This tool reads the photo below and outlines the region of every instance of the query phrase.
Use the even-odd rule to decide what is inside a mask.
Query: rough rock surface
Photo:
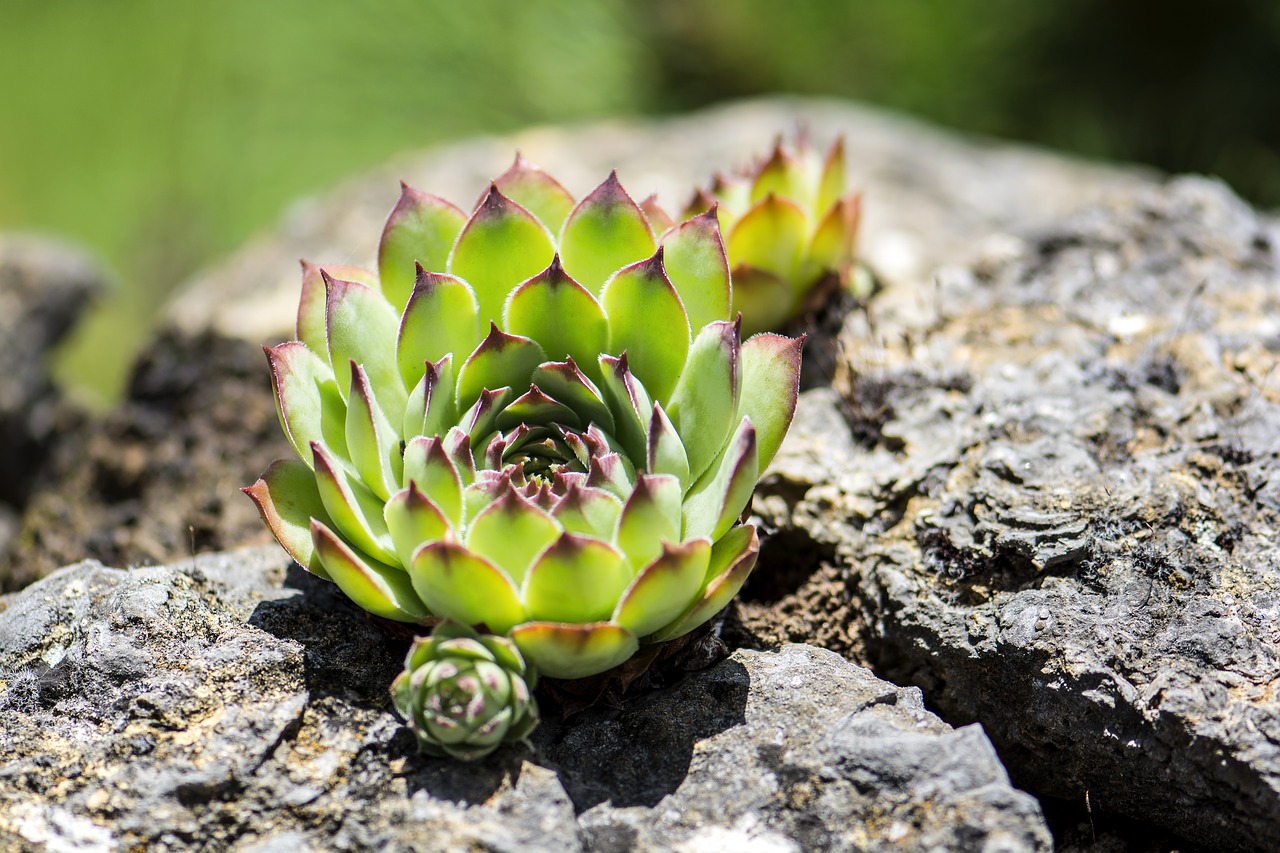
[[[308,577],[271,547],[206,556],[179,565],[121,571],[90,562],[72,566],[0,602],[0,848],[82,850],[559,850],[1048,850],[1051,841],[1035,800],[1013,789],[980,726],[952,729],[923,709],[919,690],[893,687],[823,649],[791,644],[769,653],[746,651],[614,711],[594,709],[566,723],[548,721],[535,734],[531,748],[513,746],[472,767],[418,755],[412,736],[389,710],[386,691],[404,650],[336,596],[330,584]]]
[[[755,509],[793,543],[829,558],[825,569],[799,581],[783,598],[861,608],[856,644],[885,678],[922,687],[927,702],[954,724],[980,719],[1017,781],[1028,789],[1153,822],[1209,849],[1270,849],[1280,834],[1280,485],[1275,475],[1280,457],[1280,228],[1212,181],[1181,178],[1164,188],[1141,190],[1010,242],[965,273],[951,274],[911,312],[912,294],[895,294],[880,311],[847,318],[844,363],[835,388],[810,392],[802,409],[802,431],[779,459]],[[850,423],[847,439],[828,425]]]

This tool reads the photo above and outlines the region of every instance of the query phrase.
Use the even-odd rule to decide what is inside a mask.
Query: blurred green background
[[[405,149],[482,132],[502,132],[532,123],[679,111],[734,97],[780,92],[845,96],[898,108],[961,130],[1035,142],[1089,156],[1220,174],[1257,205],[1280,206],[1280,4],[1272,0],[1167,0],[1061,0],[1052,4],[1021,0],[648,0],[472,0],[466,4],[439,0],[0,0],[0,230],[41,230],[63,234],[94,249],[112,269],[118,286],[57,360],[64,381],[100,403],[119,392],[128,359],[144,339],[165,296],[191,273],[272,221],[290,201]]]

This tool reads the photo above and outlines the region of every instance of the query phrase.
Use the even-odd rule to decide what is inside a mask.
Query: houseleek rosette
[[[466,626],[447,621],[440,624],[429,637],[420,637],[414,642],[406,658],[404,671],[394,680],[391,690],[394,703],[427,753],[470,761],[485,756],[501,744],[522,740],[538,723],[537,706],[531,692],[536,680],[514,643],[506,637],[482,636]]]
[[[744,341],[730,315],[732,283],[715,213],[702,214],[656,236],[649,219],[612,175],[579,203],[545,173],[518,161],[488,189],[469,216],[443,200],[405,186],[381,236],[377,275],[349,268],[305,268],[295,341],[266,349],[281,423],[300,460],[276,461],[247,492],[280,543],[303,567],[337,584],[353,601],[376,616],[425,626],[445,618],[509,640],[541,675],[571,679],[599,674],[628,660],[642,644],[675,639],[707,621],[738,591],[757,559],[755,527],[739,522],[759,475],[780,446],[796,405],[801,340],[762,334]]]
[[[845,191],[845,158],[842,139],[837,139],[823,156],[802,133],[794,149],[785,146],[780,137],[769,156],[746,169],[727,176],[717,176],[709,188],[696,193],[685,215],[693,215],[718,207],[719,222],[725,234],[734,287],[734,309],[741,312],[744,331],[748,334],[779,327],[807,312],[819,308],[836,288],[843,287],[865,297],[870,290],[870,280],[855,265],[856,238],[860,217],[860,195]]]

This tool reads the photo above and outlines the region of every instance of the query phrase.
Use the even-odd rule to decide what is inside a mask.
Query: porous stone
[[[747,850],[1049,850],[1051,841],[1035,800],[1013,789],[980,726],[952,729],[923,708],[919,690],[893,687],[830,652],[795,644],[770,652],[745,651],[617,709],[592,709],[569,721],[547,720],[527,746],[511,746],[472,766],[423,756],[390,708],[387,687],[405,651],[325,583],[305,574],[274,548],[202,556],[180,564],[123,571],[88,562],[69,567],[0,602],[0,848],[72,851],[494,850],[498,851]]]
[[[836,388],[811,391],[755,506],[770,526],[825,552],[843,574],[810,576],[791,597],[843,598],[861,609],[859,648],[881,676],[921,687],[928,702],[954,724],[981,720],[1017,782],[1035,792],[1075,803],[1149,822],[1207,849],[1269,849],[1280,836],[1280,570],[1276,547],[1280,505],[1280,397],[1275,372],[1280,325],[1280,228],[1213,181],[1183,177],[1163,187],[1131,191],[1054,225],[1030,230],[966,270],[952,270],[928,293],[895,293],[865,316],[847,317]],[[849,423],[848,438],[831,439],[831,423]]]

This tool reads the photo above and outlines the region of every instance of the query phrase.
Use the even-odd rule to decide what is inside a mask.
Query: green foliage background
[[[858,0],[539,0],[270,0],[0,0],[0,230],[51,230],[94,248],[116,273],[118,289],[59,361],[66,381],[106,399],[119,389],[128,355],[142,342],[165,295],[193,271],[274,219],[289,201],[402,150],[481,132],[608,115],[668,113],[738,96],[784,91],[853,97],[902,109],[956,128],[1040,143],[1092,156],[1221,174],[1258,204],[1280,206],[1280,4],[1270,0],[1150,3],[1145,0]]]

